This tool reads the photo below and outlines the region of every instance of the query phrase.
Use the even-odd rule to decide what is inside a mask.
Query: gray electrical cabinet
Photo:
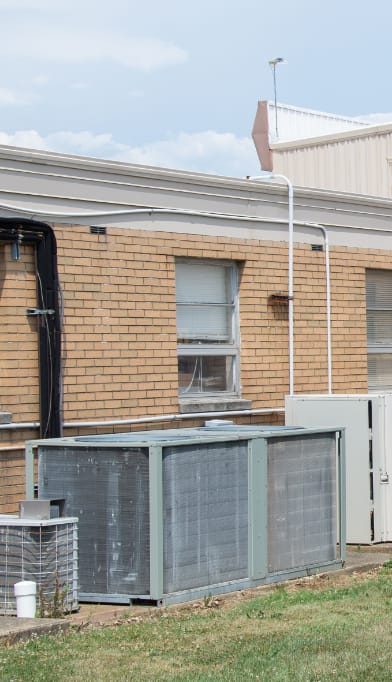
[[[342,433],[337,428],[307,429],[219,427],[142,432],[45,440],[27,443],[28,498],[33,494],[33,452],[38,450],[38,484],[40,497],[65,499],[64,514],[78,516],[79,523],[79,600],[86,601],[128,603],[145,601],[158,604],[183,601],[209,594],[226,592],[341,566],[344,558],[344,516],[344,451]]]
[[[300,424],[309,427],[321,427],[335,425],[345,426],[346,442],[346,491],[347,543],[366,544],[392,541],[392,394],[377,394],[295,395],[286,397],[286,425]]]

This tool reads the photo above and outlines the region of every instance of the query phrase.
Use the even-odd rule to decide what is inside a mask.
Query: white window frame
[[[370,341],[369,337],[370,317],[369,313],[373,312],[377,312],[384,316],[383,322],[390,323],[392,330],[392,270],[374,269],[368,269],[366,272],[366,302],[367,324],[367,342],[368,364],[368,386],[369,392],[390,392],[392,389],[392,381],[386,381],[383,383],[377,375],[377,371],[372,371],[371,366],[375,355],[386,355],[390,356],[391,371],[392,373],[392,334],[390,341],[380,340],[376,340]],[[377,283],[377,278],[379,278],[379,285],[382,295],[379,294],[374,297],[371,293],[371,285],[372,281]],[[373,299],[380,298],[378,303]],[[388,300],[389,296],[390,291],[390,300]],[[383,286],[383,278],[385,282]]]
[[[177,258],[175,263],[190,264],[196,264],[208,266],[222,266],[229,270],[230,295],[231,299],[228,304],[231,308],[231,334],[232,342],[219,344],[206,342],[200,343],[177,343],[178,357],[205,356],[232,357],[232,390],[212,391],[198,391],[180,392],[179,386],[179,402],[196,401],[203,402],[204,399],[214,398],[218,400],[235,399],[240,397],[239,365],[240,343],[239,312],[239,281],[238,264],[234,261],[215,259]],[[186,303],[177,301],[175,306],[186,305]]]

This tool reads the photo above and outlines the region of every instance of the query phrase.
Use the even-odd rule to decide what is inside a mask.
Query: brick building
[[[203,423],[205,415],[230,414],[241,424],[283,421],[284,397],[290,390],[290,375],[294,392],[358,392],[392,387],[392,330],[391,201],[303,189],[294,190],[293,303],[288,302],[288,193],[286,185],[189,173],[2,147],[0,151],[1,357],[0,426],[0,512],[13,511],[24,496],[23,442],[29,438],[154,427]],[[292,304],[292,356],[290,364],[288,307]]]

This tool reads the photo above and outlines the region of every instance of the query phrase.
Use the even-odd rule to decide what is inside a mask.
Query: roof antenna
[[[277,102],[277,96],[276,73],[276,66],[279,64],[286,64],[287,62],[283,57],[277,57],[272,59],[268,62],[273,72],[274,97],[275,119],[275,132],[277,140],[278,138],[278,123]]]

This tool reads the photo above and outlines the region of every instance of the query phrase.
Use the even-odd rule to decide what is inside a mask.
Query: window
[[[369,391],[392,391],[392,271],[374,270],[368,270],[366,280],[367,316],[368,367],[368,381]]]
[[[177,339],[178,349],[179,394],[182,399],[225,395],[234,397],[238,395],[238,325],[237,298],[238,282],[236,264],[220,261],[177,260],[176,265]]]

